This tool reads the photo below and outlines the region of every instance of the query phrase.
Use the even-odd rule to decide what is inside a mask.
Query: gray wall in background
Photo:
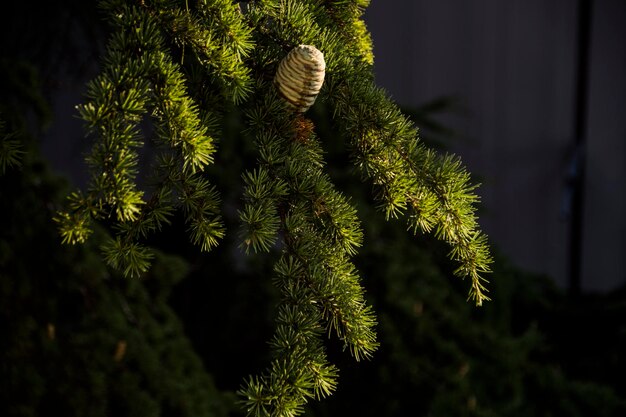
[[[587,245],[583,262],[583,275],[591,285],[596,284],[601,288],[615,276],[620,284],[626,283],[626,21],[626,0],[597,0],[594,12],[590,82],[588,119],[587,178],[586,222],[584,231]]]
[[[519,266],[532,271],[548,274],[563,288],[567,282],[568,233],[566,180],[574,144],[578,20],[576,0],[373,0],[365,18],[373,35],[377,82],[401,105],[415,106],[440,96],[454,96],[461,100],[468,112],[444,116],[441,120],[459,132],[460,138],[450,142],[452,151],[458,154],[483,185],[479,190],[486,210],[481,216],[481,224],[494,243]],[[626,0],[594,0],[587,121],[587,171],[584,230],[582,289],[590,291],[606,291],[626,283],[626,69]]]

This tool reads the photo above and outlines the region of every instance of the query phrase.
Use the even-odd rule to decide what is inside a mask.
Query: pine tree
[[[362,231],[352,202],[331,182],[324,159],[324,145],[315,132],[315,125],[284,99],[273,82],[280,63],[298,45],[314,45],[325,57],[325,80],[318,97],[332,109],[334,127],[347,139],[349,156],[361,178],[371,183],[374,201],[387,219],[406,218],[407,228],[414,233],[431,233],[451,246],[450,257],[459,264],[455,273],[470,280],[469,298],[479,305],[488,298],[483,283],[491,261],[485,236],[479,232],[475,214],[475,186],[457,157],[435,153],[419,141],[416,128],[373,82],[371,41],[361,17],[368,1],[276,0],[237,2],[226,0],[175,1],[171,0],[139,1],[108,0],[100,3],[113,27],[101,74],[88,85],[87,102],[77,108],[95,142],[87,161],[93,174],[88,189],[70,194],[67,209],[56,216],[64,243],[84,243],[92,232],[95,220],[110,225],[114,236],[101,246],[107,263],[131,277],[146,272],[154,255],[146,245],[147,237],[169,223],[176,209],[184,214],[190,240],[205,252],[216,246],[225,233],[218,194],[205,171],[213,163],[224,118],[235,109],[245,114],[246,131],[257,149],[257,164],[244,172],[243,206],[239,209],[241,245],[246,252],[280,251],[280,257],[275,266],[274,282],[281,295],[275,333],[271,341],[274,358],[266,371],[245,381],[240,393],[248,415],[300,415],[308,399],[326,397],[336,388],[338,369],[328,361],[323,338],[332,333],[357,360],[370,357],[378,345],[375,334],[376,317],[366,302],[359,276],[351,259],[362,242]],[[151,160],[147,175],[139,169],[145,159]]]

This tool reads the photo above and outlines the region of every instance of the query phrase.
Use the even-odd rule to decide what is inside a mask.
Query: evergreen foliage
[[[414,241],[393,215],[416,214],[409,201],[390,211],[394,188],[403,182],[383,175],[383,168],[403,169],[410,165],[399,150],[410,148],[415,131],[408,125],[395,149],[389,133],[395,129],[373,120],[388,113],[399,126],[407,121],[370,82],[371,42],[359,17],[367,1],[239,2],[240,10],[227,2],[106,2],[102,4],[127,46],[139,45],[126,16],[160,35],[136,49],[114,50],[131,81],[115,85],[115,64],[97,80],[116,87],[109,97],[96,94],[81,109],[93,105],[112,113],[94,118],[95,157],[111,151],[110,159],[135,167],[123,173],[114,165],[93,167],[95,173],[117,173],[129,189],[142,193],[135,220],[118,221],[117,201],[104,198],[117,184],[76,194],[66,215],[76,216],[79,232],[68,239],[91,236],[82,247],[63,247],[50,219],[58,204],[59,181],[51,176],[37,155],[36,142],[24,135],[24,117],[50,120],[36,64],[18,59],[0,59],[0,110],[20,151],[20,167],[10,166],[0,180],[0,415],[239,416],[233,400],[242,375],[271,362],[265,373],[249,378],[241,389],[249,414],[361,415],[484,416],[624,416],[624,293],[569,304],[546,281],[517,271],[498,259],[494,273],[495,301],[478,310],[466,304],[464,283],[446,279],[453,267],[446,257],[447,247],[430,235]],[[270,85],[277,63],[294,46],[305,41],[323,46],[329,65],[328,79],[317,105],[307,114],[313,121],[288,113]],[[58,67],[79,71],[72,48],[50,48],[63,35],[56,16],[91,11],[92,3],[73,1],[41,6],[38,25],[51,31],[45,34],[23,30],[29,9],[1,30],[19,28],[0,40],[26,56],[37,50],[42,73]],[[221,141],[214,163],[192,166],[193,153],[182,130],[175,144],[159,127],[169,120],[184,121],[184,128]],[[199,211],[219,220],[218,188],[223,199],[224,238],[218,248],[197,217]],[[451,214],[440,196],[453,199],[461,189],[428,197],[436,209],[425,224],[437,231],[437,215]],[[367,300],[377,311],[379,344],[370,338],[373,322],[355,269],[366,274]],[[155,92],[163,73],[186,88],[158,98]],[[423,185],[445,158],[433,155],[422,183],[405,183],[407,191]],[[352,109],[342,103],[355,85],[354,95],[377,108]],[[364,358],[372,353],[364,347],[379,349],[370,361],[356,365],[340,349],[345,348]],[[133,138],[118,136],[106,123],[129,125]],[[145,107],[123,104],[122,97],[133,95]],[[148,45],[158,45],[164,60],[153,60],[159,51],[141,52]],[[141,60],[148,62],[145,72],[127,70]],[[354,163],[369,185],[353,180]],[[148,247],[185,255],[189,263]],[[272,358],[268,360],[263,341],[271,338]],[[242,257],[237,245],[249,252],[271,252]],[[124,146],[97,148],[110,139]],[[140,101],[136,86],[149,85]],[[121,280],[123,275],[141,275],[141,280]],[[95,22],[85,18],[80,23],[91,30]],[[207,254],[192,249],[194,245],[214,250]],[[324,402],[304,402],[325,396],[336,394]],[[373,207],[390,213],[389,223]],[[96,253],[103,248],[110,268]],[[111,239],[93,219],[114,233]],[[186,168],[194,172],[184,179],[180,175]],[[373,184],[378,205],[371,205]],[[174,310],[181,315],[187,340]],[[364,139],[352,133],[374,132]],[[461,179],[461,166],[452,169]]]
[[[271,344],[275,356],[266,373],[249,379],[240,392],[250,415],[298,416],[309,399],[328,396],[336,386],[337,369],[327,361],[322,335],[334,333],[356,359],[369,358],[377,346],[374,313],[365,301],[363,288],[351,258],[363,241],[355,206],[334,186],[326,173],[322,145],[315,134],[313,122],[290,111],[271,83],[278,64],[288,51],[301,44],[314,45],[325,54],[327,80],[320,95],[332,108],[337,129],[349,139],[353,164],[373,186],[375,199],[388,220],[407,213],[408,228],[414,232],[431,232],[452,246],[450,257],[460,263],[455,274],[471,279],[469,296],[478,306],[488,299],[481,274],[489,271],[490,257],[485,237],[478,230],[474,212],[477,199],[468,174],[455,156],[438,156],[418,141],[416,129],[373,83],[371,41],[361,18],[366,1],[281,0],[233,3],[226,0],[202,0],[194,3],[163,0],[133,2],[108,0],[101,3],[113,26],[101,75],[88,85],[88,102],[77,109],[95,143],[87,161],[93,174],[87,191],[70,194],[69,209],[56,215],[64,243],[84,243],[91,232],[94,219],[111,222],[116,235],[101,246],[107,263],[130,277],[147,272],[153,255],[144,243],[148,235],[169,223],[176,208],[184,212],[191,241],[207,252],[224,236],[219,196],[203,172],[213,161],[220,120],[233,105],[243,110],[258,152],[258,166],[245,173],[244,207],[241,212],[243,248],[256,251],[278,248],[282,254],[275,267],[275,283],[282,295],[277,317],[277,329]],[[138,186],[140,149],[146,146],[146,124],[150,125],[153,151],[147,188]]]
[[[156,253],[153,266],[142,281],[121,279],[121,275],[103,265],[97,246],[105,234],[97,229],[88,243],[81,247],[60,246],[57,227],[51,220],[53,208],[60,202],[62,183],[51,174],[32,148],[27,148],[29,156],[20,170],[12,170],[0,177],[0,325],[3,336],[0,341],[0,416],[15,417],[50,415],[91,416],[225,416],[234,406],[233,396],[219,392],[183,332],[181,323],[167,302],[171,289],[186,273],[188,268],[180,258]]]
[[[362,213],[365,235],[371,237],[355,260],[359,268],[369,273],[368,285],[380,322],[379,329],[380,347],[373,361],[359,368],[342,361],[337,364],[342,370],[341,386],[336,395],[324,402],[312,405],[309,416],[357,415],[366,416],[510,416],[622,416],[626,410],[626,404],[619,391],[608,386],[606,378],[590,384],[589,377],[572,373],[572,366],[583,358],[574,341],[568,347],[555,350],[553,335],[559,333],[540,320],[555,314],[541,309],[560,309],[564,300],[547,278],[521,272],[501,257],[497,257],[493,287],[499,297],[477,312],[465,303],[463,288],[446,278],[450,266],[445,258],[445,247],[431,239],[413,245],[399,222],[383,226],[371,209],[364,209]],[[572,363],[564,363],[563,352],[578,350]],[[362,189],[352,192],[360,201]],[[561,327],[568,322],[559,320],[553,325]],[[572,335],[582,336],[580,332],[572,331]],[[604,346],[603,351],[615,349]]]

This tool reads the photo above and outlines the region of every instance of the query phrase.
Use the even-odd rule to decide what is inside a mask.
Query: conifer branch
[[[138,242],[168,223],[175,208],[182,208],[189,226],[190,240],[204,250],[210,250],[224,234],[219,208],[219,198],[216,191],[201,174],[212,161],[215,150],[214,138],[209,134],[209,126],[187,89],[181,67],[172,61],[172,52],[167,48],[161,22],[156,19],[154,11],[127,5],[125,1],[113,0],[102,3],[117,31],[112,35],[104,62],[104,72],[88,85],[88,103],[78,107],[79,113],[96,139],[92,152],[87,159],[92,171],[92,179],[87,193],[74,193],[68,198],[69,210],[59,212],[55,219],[59,224],[63,243],[82,243],[88,238],[92,221],[112,219],[117,236],[103,247],[105,257],[112,266],[120,268],[127,275],[137,275],[146,270],[152,254]],[[147,202],[144,198],[145,191],[138,188],[138,149],[145,146],[140,123],[149,118],[154,127],[157,156],[153,162],[154,174],[146,176],[152,181],[152,195]]]
[[[323,334],[335,333],[357,360],[370,357],[377,345],[373,328],[376,322],[371,308],[366,305],[357,273],[349,258],[361,243],[362,235],[354,208],[334,187],[323,170],[322,150],[313,130],[313,123],[286,109],[271,85],[260,83],[259,96],[264,97],[262,104],[248,111],[250,129],[257,133],[256,142],[259,149],[259,168],[244,175],[246,208],[242,213],[244,247],[267,250],[280,235],[283,255],[275,267],[276,278],[274,282],[282,294],[277,330],[272,342],[275,358],[270,368],[260,376],[248,380],[240,392],[249,415],[270,415],[285,416],[298,415],[309,398],[319,398],[330,394],[336,386],[336,368],[328,363],[322,343]]]
[[[388,219],[406,215],[410,231],[432,232],[452,247],[450,257],[460,264],[454,274],[471,279],[469,295],[479,306],[487,298],[482,274],[489,272],[490,256],[486,237],[480,233],[475,215],[475,186],[457,157],[437,155],[418,141],[417,130],[373,83],[371,38],[361,18],[367,0],[265,0],[248,3],[242,10],[231,0],[199,0],[192,3],[174,0],[108,0],[101,3],[114,26],[101,75],[89,84],[87,103],[78,110],[95,142],[88,160],[93,175],[87,191],[70,194],[67,209],[56,216],[64,243],[80,243],[88,239],[93,221],[109,221],[115,234],[102,247],[107,262],[132,277],[148,269],[153,253],[143,244],[148,236],[168,223],[175,209],[183,211],[191,242],[208,251],[224,236],[219,194],[203,174],[215,155],[217,128],[227,105],[235,104],[245,112],[248,132],[252,134],[258,151],[258,167],[244,173],[244,206],[240,211],[242,247],[248,252],[279,250],[282,254],[274,269],[274,283],[281,295],[272,345],[273,359],[266,371],[247,380],[239,392],[249,416],[292,416],[301,414],[308,399],[328,397],[337,385],[338,369],[328,361],[323,338],[334,334],[355,359],[369,358],[378,346],[375,333],[376,317],[366,302],[360,278],[351,260],[362,242],[362,231],[353,204],[334,186],[326,173],[322,147],[311,121],[289,109],[271,84],[279,62],[290,49],[302,44],[314,44],[325,54],[327,79],[320,96],[332,106],[335,121],[350,144],[352,158],[362,177],[372,183],[377,204]],[[155,153],[146,189],[137,185],[139,173],[138,152],[143,146],[146,121],[152,128]]]
[[[454,272],[461,277],[469,276],[472,281],[468,297],[478,305],[487,300],[484,273],[490,272],[491,258],[486,238],[478,229],[474,205],[478,200],[468,174],[457,158],[449,156],[440,157],[419,142],[417,130],[388,99],[385,93],[374,85],[371,64],[371,40],[360,17],[368,2],[356,1],[322,2],[326,13],[320,13],[318,1],[281,1],[277,0],[252,7],[250,15],[257,25],[257,31],[285,50],[314,38],[327,58],[327,81],[321,93],[333,107],[334,118],[352,146],[353,161],[364,178],[372,181],[375,196],[387,219],[394,218],[408,212],[408,228],[415,233],[419,230],[426,232],[435,231],[435,235],[453,246],[449,256],[461,264]],[[263,61],[271,63],[264,55]],[[293,40],[296,33],[300,40]]]
[[[343,60],[336,70],[327,71],[329,80],[325,91],[334,111],[335,119],[351,145],[353,161],[365,179],[370,180],[374,187],[374,194],[387,218],[397,217],[408,212],[408,228],[415,233],[419,230],[426,232],[434,230],[436,237],[449,243],[452,247],[450,257],[461,264],[453,273],[461,278],[468,276],[471,280],[469,296],[478,305],[487,300],[484,273],[490,272],[489,266],[492,260],[486,238],[479,230],[475,215],[475,205],[479,200],[474,191],[477,186],[470,183],[470,177],[458,158],[450,156],[438,156],[419,142],[417,130],[388,99],[383,91],[374,86],[370,65],[370,58],[367,51],[346,48],[340,56]],[[353,13],[352,17],[337,18],[337,7],[334,2],[326,7],[335,24],[335,31],[347,41],[360,38],[363,43],[368,43],[367,33],[355,26],[349,27],[344,23],[351,18],[359,18],[360,11],[354,2],[339,2],[351,5],[344,10]]]
[[[351,143],[353,160],[363,177],[372,181],[377,199],[387,218],[397,217],[409,211],[408,227],[415,232],[419,230],[426,232],[435,231],[435,236],[449,243],[453,247],[450,256],[461,264],[454,274],[461,276],[469,276],[472,281],[469,296],[479,305],[488,299],[481,274],[488,272],[491,259],[485,237],[478,230],[474,205],[479,199],[473,192],[476,187],[470,183],[470,177],[457,158],[450,156],[438,156],[418,142],[416,130],[369,80],[361,77],[360,83],[347,81],[343,84],[332,86],[335,96],[329,98],[335,106],[336,118]]]
[[[254,46],[251,40],[250,29],[243,20],[240,10],[231,0],[198,0],[195,5],[193,15],[188,8],[177,7],[177,2],[151,1],[143,2],[144,6],[160,23],[174,43],[181,48],[182,54],[188,48],[206,70],[209,77],[219,84],[224,96],[236,103],[241,102],[250,91],[250,70],[244,65],[243,60]]]

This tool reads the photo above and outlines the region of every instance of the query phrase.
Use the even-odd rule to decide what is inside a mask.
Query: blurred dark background
[[[320,102],[309,112],[326,147],[330,175],[357,205],[367,238],[356,262],[379,320],[380,349],[372,361],[357,364],[331,342],[328,353],[341,370],[340,389],[328,400],[310,405],[308,415],[419,416],[626,416],[625,360],[626,332],[624,167],[626,130],[626,2],[619,0],[531,0],[437,1],[373,0],[365,16],[374,41],[376,79],[421,129],[423,140],[437,149],[459,154],[481,185],[481,224],[493,242],[496,259],[490,285],[493,301],[478,310],[465,302],[466,284],[452,277],[445,247],[428,236],[410,237],[400,223],[387,223],[372,208],[368,190],[346,166],[344,145],[329,123],[330,110]],[[242,257],[233,231],[215,251],[204,255],[187,242],[181,218],[149,243],[160,250],[152,271],[140,280],[125,280],[102,264],[98,248],[105,230],[98,230],[87,246],[62,247],[51,218],[68,191],[86,184],[85,153],[91,148],[73,106],[82,102],[86,83],[97,74],[108,30],[93,2],[69,0],[62,2],[13,2],[3,8],[0,44],[0,115],[6,122],[4,129],[20,139],[26,152],[22,166],[0,175],[0,400],[0,416],[209,416],[240,415],[234,394],[243,378],[267,366],[276,295],[270,284],[272,256]],[[228,230],[236,230],[241,168],[256,158],[248,137],[242,136],[240,117],[235,111],[224,123],[217,163],[209,174],[222,193]]]

